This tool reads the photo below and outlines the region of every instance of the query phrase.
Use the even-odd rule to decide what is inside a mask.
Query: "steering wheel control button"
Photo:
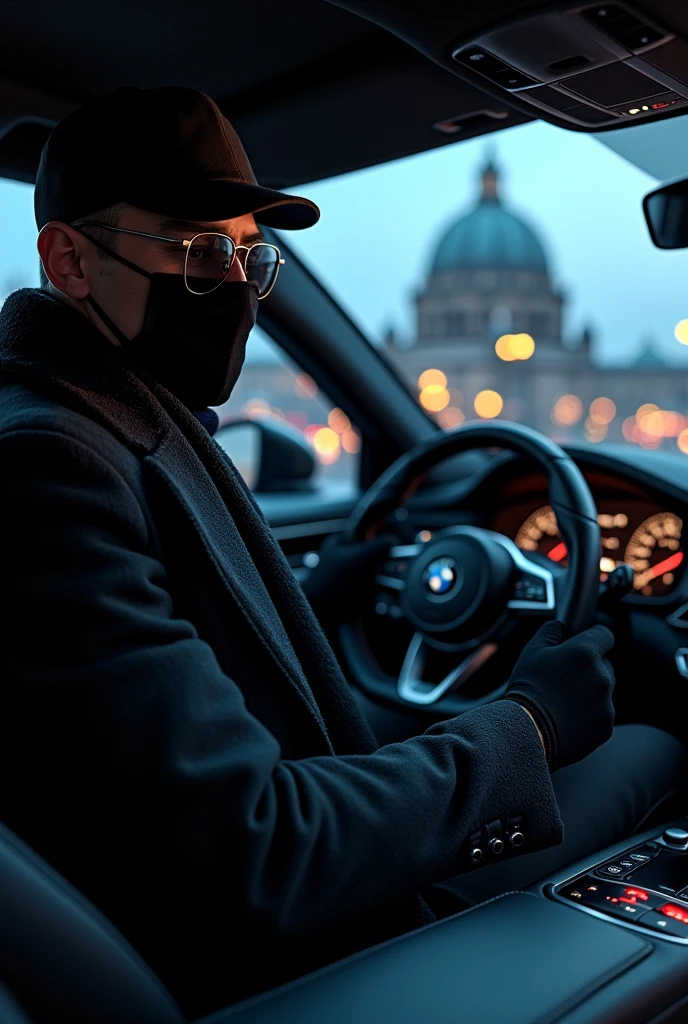
[[[525,574],[514,584],[513,597],[517,599],[530,601],[534,603],[546,603],[548,598],[546,582],[543,578],[528,574]]]
[[[681,848],[688,848],[688,831],[678,828],[668,828],[663,832],[662,837],[663,840],[666,845]]]
[[[483,853],[482,848],[476,847],[471,850],[470,855],[470,859],[473,864],[477,864],[481,862],[483,858]]]
[[[489,846],[490,850],[494,855],[498,856],[503,852],[504,848],[504,843],[502,839],[498,838],[494,838],[489,841]]]
[[[508,837],[510,845],[514,848],[519,848],[524,844],[525,838],[522,832],[517,830],[511,833]]]

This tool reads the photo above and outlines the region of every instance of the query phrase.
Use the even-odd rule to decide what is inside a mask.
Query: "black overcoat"
[[[100,907],[142,953],[190,1016],[210,1011],[425,922],[430,914],[419,894],[429,885],[467,867],[467,836],[489,821],[522,815],[527,851],[561,842],[562,827],[540,743],[529,717],[513,702],[499,701],[432,728],[419,737],[377,748],[317,622],[241,477],[196,419],[162,387],[133,375],[121,354],[81,314],[42,291],[26,289],[10,295],[0,313],[0,470],[2,539],[0,733],[0,817]]]

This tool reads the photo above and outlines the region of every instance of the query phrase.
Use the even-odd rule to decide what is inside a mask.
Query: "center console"
[[[552,898],[578,907],[598,917],[614,919],[643,932],[661,936],[674,942],[688,944],[688,831],[681,828],[667,828],[663,832],[604,861],[585,872],[552,887],[549,894]]]
[[[510,892],[451,917],[368,950],[207,1019],[203,1024],[300,1024],[314,1020],[335,1024],[376,1024],[388,1020],[400,1024],[457,1024],[458,1020],[518,1024],[682,1024],[688,1020],[688,820],[679,818],[660,831],[655,829],[590,856],[520,892]]]

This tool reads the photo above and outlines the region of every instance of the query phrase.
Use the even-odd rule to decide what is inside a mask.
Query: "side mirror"
[[[300,433],[289,424],[273,419],[257,419],[253,420],[236,420],[220,428],[216,433],[214,439],[228,454],[250,488],[257,493],[294,492],[308,493],[314,489],[312,479],[316,466],[316,460],[311,449]]]
[[[643,211],[652,241],[658,248],[669,249],[688,248],[688,178],[665,185],[645,196],[643,200]]]

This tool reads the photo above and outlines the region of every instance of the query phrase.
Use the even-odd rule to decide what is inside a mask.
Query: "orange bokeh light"
[[[559,397],[555,403],[551,414],[551,418],[554,423],[559,426],[570,426],[574,425],[581,419],[583,410],[582,401],[575,395],[567,394]]]
[[[598,397],[590,404],[589,411],[589,417],[592,422],[606,426],[611,423],[616,415],[616,406],[612,399],[605,397]]]
[[[493,390],[487,389],[478,393],[474,400],[474,408],[477,415],[482,418],[489,419],[497,417],[502,411],[504,403],[500,394]]]
[[[429,384],[422,388],[419,396],[419,400],[424,409],[430,412],[439,412],[447,407],[450,402],[450,396],[446,387],[439,384]]]

